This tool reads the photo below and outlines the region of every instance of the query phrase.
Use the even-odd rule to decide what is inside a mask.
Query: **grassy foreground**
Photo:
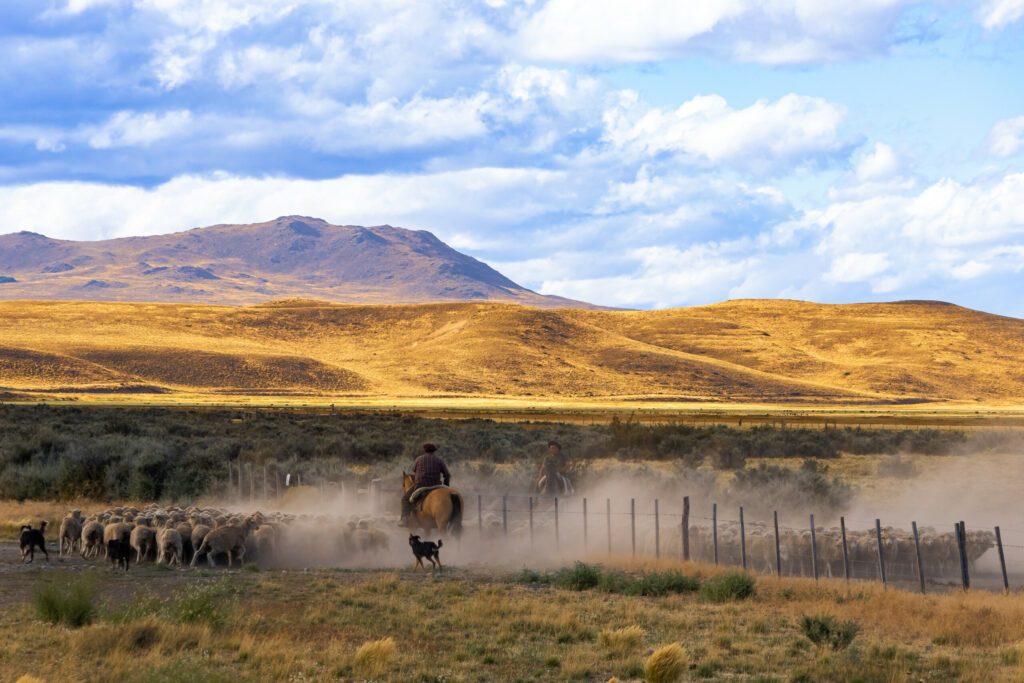
[[[1021,680],[1024,673],[1024,596],[982,593],[924,597],[869,585],[757,578],[755,595],[735,600],[720,592],[684,590],[655,598],[611,592],[578,577],[554,581],[528,572],[514,576],[456,569],[441,578],[407,571],[277,573],[133,570],[128,577],[88,571],[84,580],[96,582],[95,612],[82,616],[81,595],[67,598],[72,621],[92,621],[78,628],[44,621],[31,592],[0,611],[0,680],[16,680],[27,673],[46,681],[374,680],[421,681],[643,679],[650,652],[675,642],[683,646],[681,680],[720,679],[783,681]],[[852,643],[813,645],[800,622],[807,616],[857,624]],[[58,587],[84,579],[54,571],[32,576],[38,586]],[[708,584],[715,572],[710,566],[658,567],[680,569]],[[655,566],[627,568],[630,573],[655,570]],[[51,594],[45,614],[55,613]]]

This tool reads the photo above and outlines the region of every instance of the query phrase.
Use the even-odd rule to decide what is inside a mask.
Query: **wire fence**
[[[781,524],[778,510],[767,519],[751,518],[743,507],[722,509],[715,503],[699,511],[690,508],[690,496],[680,496],[676,501],[574,497],[566,498],[464,491],[463,526],[481,542],[510,539],[528,543],[530,550],[558,560],[587,559],[616,556],[708,562],[770,575],[879,582],[927,592],[971,587],[1007,591],[1024,587],[1024,528],[968,528],[962,519],[943,523],[911,521],[909,530],[882,523],[882,519],[840,518],[828,527],[815,522],[814,514],[808,516],[806,525]],[[258,468],[237,466],[237,470],[229,466],[228,491],[241,501],[271,500],[280,497],[289,486],[302,485],[302,480],[274,470],[273,465]],[[359,509],[385,513],[385,500],[398,500],[402,492],[383,489],[379,478],[361,486],[342,481],[317,480],[313,485],[323,498],[356,504]]]

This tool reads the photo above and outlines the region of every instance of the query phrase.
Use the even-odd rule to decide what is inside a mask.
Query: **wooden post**
[[[606,500],[606,509],[607,531],[607,543],[608,555],[611,556],[612,552],[612,535],[611,512],[610,498]]]
[[[554,497],[554,514],[555,540],[556,550],[560,550],[559,507],[559,502],[558,497]]]
[[[587,498],[583,496],[582,503],[583,529],[583,537],[584,555],[586,555],[588,548],[588,521]]]
[[[275,498],[280,498],[281,494],[280,488],[281,484],[280,479],[280,471],[279,466],[275,461],[275,469],[274,467],[275,475],[274,483],[275,485]]]
[[[635,559],[636,553],[636,537],[635,514],[635,498],[630,498],[630,513],[631,535],[631,541],[632,555]]]
[[[1009,592],[1009,586],[1004,551],[1000,530],[999,526],[995,526],[995,535],[1004,587],[1004,592]]]
[[[266,462],[264,462],[263,469],[263,495],[264,501],[269,500],[268,481],[268,466]]]
[[[965,591],[969,589],[970,583],[966,550],[966,544],[965,523],[961,521],[955,525],[956,529],[956,536],[959,554],[962,582],[962,586]]]
[[[244,499],[243,478],[243,465],[240,461],[237,465],[238,473],[238,490],[237,501],[240,502]]]
[[[887,584],[884,559],[884,550],[881,531],[880,519],[876,518],[876,534],[878,553],[878,562],[880,577],[884,587]]]
[[[481,541],[483,537],[482,508],[482,494],[477,494],[477,501],[478,523],[478,530]]]
[[[850,571],[850,565],[848,547],[845,523],[845,518],[840,516],[841,534],[844,569],[844,576],[846,581],[849,581],[851,572]]]
[[[744,511],[742,506],[740,506],[739,511],[741,550],[741,564],[743,569],[747,570],[747,561],[745,537],[745,530]]]
[[[227,486],[226,490],[230,493],[233,489],[233,477],[232,466],[229,460],[227,464],[228,475]]]
[[[713,554],[714,562],[717,566],[719,559],[717,525],[717,503],[713,503],[712,514],[713,538]]]
[[[255,503],[255,480],[253,463],[251,461],[248,465],[249,474],[250,490],[250,504]]]
[[[531,547],[532,549],[534,542],[534,499],[531,495],[528,500],[529,531],[529,535]]]
[[[816,536],[816,532],[814,519],[814,515],[810,514],[811,547],[812,573],[815,580],[818,580],[819,576],[817,557]]]
[[[508,533],[508,514],[507,499],[507,495],[502,495],[502,520],[503,532],[506,536]]]
[[[926,591],[925,578],[920,547],[919,534],[916,521],[912,521],[912,531],[914,538],[920,590],[923,595]]]
[[[682,545],[683,561],[690,561],[689,526],[690,502],[688,496],[685,496],[683,500],[682,525]]]
[[[777,511],[773,511],[773,517],[775,541],[775,555],[777,576],[781,577],[782,574],[780,543],[780,537]]]
[[[655,553],[656,559],[660,559],[660,528],[659,505],[658,499],[655,499],[654,503],[655,539]]]

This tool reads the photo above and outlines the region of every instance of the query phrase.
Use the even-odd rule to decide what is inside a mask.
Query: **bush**
[[[354,659],[354,668],[361,674],[365,676],[379,676],[388,670],[396,651],[396,644],[392,638],[388,637],[380,640],[364,642],[357,650]]]
[[[696,592],[700,587],[700,580],[696,577],[684,575],[679,571],[668,571],[647,573],[627,583],[623,592],[629,595],[652,596],[662,596],[674,593],[689,593]]]
[[[627,655],[635,651],[640,647],[645,632],[639,626],[633,625],[622,628],[602,630],[598,637],[598,643],[601,648],[612,654],[622,656]]]
[[[236,590],[231,584],[224,581],[214,584],[189,586],[166,605],[166,613],[169,619],[181,623],[203,623],[215,627],[221,626],[226,622]]]
[[[820,647],[827,646],[834,650],[842,650],[850,645],[859,632],[860,628],[854,621],[839,621],[829,616],[804,616],[801,621],[800,626],[802,632],[811,642]]]
[[[753,596],[756,591],[756,581],[747,573],[736,571],[727,571],[710,578],[702,584],[699,591],[700,596],[704,601],[719,603],[734,600],[746,599]]]
[[[43,581],[38,585],[34,597],[34,602],[37,614],[41,620],[54,625],[62,624],[72,628],[78,628],[90,624],[95,616],[94,600],[96,591],[94,582],[91,577],[76,577],[62,584],[54,580]]]
[[[686,653],[678,643],[673,643],[662,647],[654,651],[644,664],[644,679],[650,683],[672,683],[681,679],[688,665]]]
[[[552,584],[560,588],[580,591],[595,588],[600,584],[602,576],[600,568],[577,561],[572,568],[558,570],[551,577]]]

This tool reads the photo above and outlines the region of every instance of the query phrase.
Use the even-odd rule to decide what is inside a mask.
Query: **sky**
[[[33,0],[0,4],[0,233],[30,230],[58,238],[90,240],[169,232],[218,223],[255,222],[295,213],[336,223],[424,228],[534,290],[613,306],[650,308],[696,305],[737,298],[784,297],[831,303],[933,299],[1024,318],[1024,0],[761,0]]]

